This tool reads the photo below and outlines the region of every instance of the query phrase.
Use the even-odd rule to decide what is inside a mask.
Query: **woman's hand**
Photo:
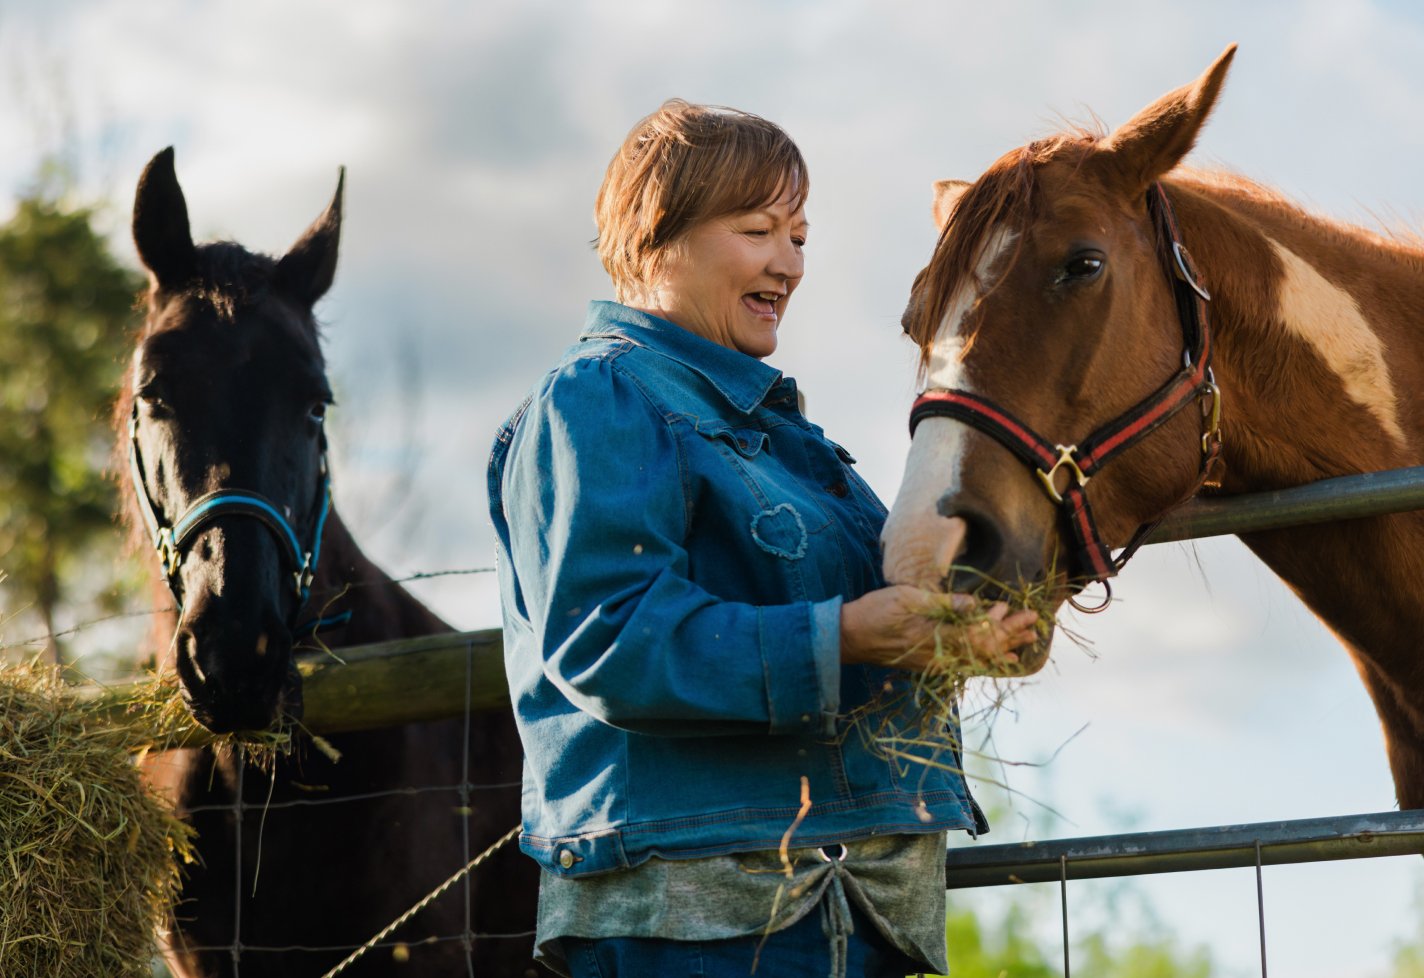
[[[1018,672],[1019,656],[1012,650],[1038,641],[1037,613],[1027,610],[1010,613],[1008,606],[1000,602],[989,606],[982,617],[964,625],[936,619],[935,613],[939,608],[961,615],[974,610],[980,603],[970,595],[929,591],[906,585],[891,585],[842,604],[841,614],[841,662],[848,664],[869,664],[918,671],[947,667],[974,674],[1004,675]],[[939,630],[941,655],[937,656],[935,631]]]

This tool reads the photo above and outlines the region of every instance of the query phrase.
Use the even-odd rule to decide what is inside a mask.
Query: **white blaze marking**
[[[1404,447],[1407,441],[1398,417],[1397,402],[1382,342],[1369,325],[1352,296],[1326,279],[1311,265],[1276,241],[1270,241],[1283,268],[1284,277],[1280,287],[1278,315],[1288,332],[1307,343],[1341,382],[1349,398],[1369,411],[1398,446]]]
[[[964,528],[961,520],[945,518],[937,511],[940,497],[959,489],[965,440],[966,426],[952,419],[931,417],[921,421],[912,440],[903,479],[882,534],[885,577],[891,582],[936,588],[959,546]],[[971,279],[959,283],[931,346],[927,371],[929,389],[969,390],[961,359],[965,341],[963,324],[992,281],[990,277],[996,263],[1012,244],[1016,235],[1001,229],[989,233]]]

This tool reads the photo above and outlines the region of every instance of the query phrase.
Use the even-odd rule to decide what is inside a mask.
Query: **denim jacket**
[[[940,758],[938,766],[898,766],[870,752],[844,717],[907,674],[838,662],[841,601],[882,585],[877,544],[886,509],[851,467],[853,459],[800,414],[794,382],[760,361],[651,316],[611,302],[594,302],[583,335],[497,434],[488,470],[490,509],[497,533],[507,676],[525,752],[522,848],[551,873],[573,876],[637,866],[652,856],[679,858],[776,848],[798,817],[803,776],[813,805],[794,833],[795,846],[831,844],[880,834],[986,828],[957,770],[959,759]]]

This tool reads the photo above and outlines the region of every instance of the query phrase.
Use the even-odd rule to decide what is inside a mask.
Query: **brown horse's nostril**
[[[996,571],[1004,550],[1003,537],[994,522],[982,514],[975,511],[945,506],[946,500],[941,502],[940,512],[943,516],[961,518],[967,524],[963,547],[954,561],[951,583],[955,590],[975,590],[984,583],[985,577],[991,577]]]

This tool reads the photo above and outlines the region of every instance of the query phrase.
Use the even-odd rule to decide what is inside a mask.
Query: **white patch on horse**
[[[936,589],[961,545],[964,532],[963,520],[948,518],[939,513],[939,499],[959,489],[967,427],[957,420],[931,417],[921,421],[911,442],[903,480],[882,533],[885,577],[892,583],[910,584]],[[992,283],[996,264],[1012,245],[1016,234],[998,228],[988,235],[971,278],[958,284],[931,346],[927,371],[928,389],[971,389],[963,369],[964,327],[969,314]]]
[[[931,346],[927,373],[928,387],[932,389],[967,389],[963,373],[961,359],[965,341],[964,326],[969,314],[993,282],[992,276],[995,266],[1012,245],[1017,235],[1003,229],[995,229],[988,236],[977,261],[972,278],[957,284],[946,312],[940,323]]]
[[[1350,399],[1368,410],[1392,439],[1402,448],[1407,440],[1398,417],[1397,402],[1381,340],[1371,328],[1352,296],[1326,279],[1313,266],[1278,242],[1270,240],[1284,271],[1279,294],[1278,316],[1292,335],[1304,340],[1338,377]]]

